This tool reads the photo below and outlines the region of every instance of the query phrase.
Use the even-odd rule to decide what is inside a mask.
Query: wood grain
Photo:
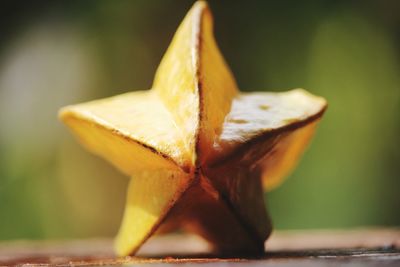
[[[149,266],[173,265],[186,266],[202,265],[213,266],[311,266],[400,266],[400,229],[359,229],[357,230],[329,231],[276,231],[267,242],[265,255],[257,258],[220,258],[212,254],[208,244],[195,236],[185,235],[171,235],[154,237],[140,250],[137,256],[133,257],[116,258],[112,251],[112,240],[106,239],[73,240],[67,241],[13,241],[0,243],[0,266],[20,265],[59,266]]]

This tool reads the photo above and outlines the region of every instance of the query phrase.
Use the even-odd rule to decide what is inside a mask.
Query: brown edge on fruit
[[[197,84],[197,89],[199,97],[199,107],[198,126],[196,130],[195,137],[196,142],[195,147],[196,160],[195,163],[195,176],[193,180],[194,181],[198,180],[200,176],[199,173],[201,170],[200,153],[201,155],[200,147],[200,143],[199,134],[204,112],[203,107],[203,86],[201,78],[201,62],[200,57],[203,38],[202,37],[202,20],[204,15],[209,11],[212,20],[212,15],[207,3],[204,1],[199,1],[195,3],[197,10],[194,10],[200,14],[195,14],[196,21],[194,24],[194,42],[195,56],[196,54],[194,65],[196,69],[195,77]],[[243,220],[242,220],[240,215],[237,213],[227,197],[222,194],[215,187],[214,183],[204,176],[204,177],[214,188],[220,197],[226,207],[236,219],[240,225],[242,225],[244,229],[248,234],[250,239],[254,241],[257,247],[260,243],[264,245],[264,240],[260,240],[257,235],[252,226],[251,226]]]
[[[173,159],[169,156],[144,143],[134,139],[130,138],[120,131],[114,128],[104,125],[99,124],[96,120],[90,120],[90,119],[80,115],[70,110],[70,106],[68,106],[63,108],[59,111],[58,116],[64,123],[68,125],[68,120],[72,118],[73,119],[80,120],[101,129],[110,131],[114,135],[119,137],[131,143],[134,143],[146,149],[155,154],[159,155],[186,173],[190,173],[190,166],[185,165],[181,166]]]
[[[228,156],[219,159],[212,163],[207,166],[210,168],[215,168],[220,166],[227,162],[236,158],[240,156],[246,149],[246,147],[256,145],[262,142],[266,139],[274,135],[287,133],[287,132],[299,129],[311,123],[320,119],[327,109],[328,105],[326,101],[324,106],[316,113],[302,120],[299,120],[293,123],[289,124],[273,129],[264,132],[257,135],[248,141],[242,144],[231,152]]]
[[[212,18],[211,12],[208,5],[205,1],[199,1],[195,3],[196,12],[195,17],[196,20],[193,27],[194,37],[194,44],[195,62],[193,62],[196,70],[195,77],[197,89],[199,100],[199,106],[198,123],[195,135],[195,153],[196,157],[195,164],[195,169],[201,166],[200,157],[201,152],[200,149],[200,129],[202,126],[203,115],[204,111],[203,104],[204,101],[203,96],[203,84],[201,78],[201,62],[200,58],[203,39],[202,34],[203,22],[202,24],[203,17],[207,11],[210,13],[210,17]]]
[[[141,243],[132,250],[128,255],[134,255],[147,240],[153,235],[166,219],[168,214],[182,196],[199,178],[199,169],[195,167],[194,174],[191,175],[192,169],[190,166],[181,166],[169,156],[156,150],[156,149],[137,140],[130,138],[119,131],[103,125],[101,125],[82,116],[75,114],[69,110],[68,111],[68,106],[60,109],[58,116],[66,125],[68,116],[85,121],[102,129],[109,130],[114,134],[126,140],[137,144],[152,152],[161,156],[171,162],[181,170],[188,174],[192,177],[185,188],[177,192],[163,214],[161,215],[159,220],[143,239]],[[198,150],[199,142],[198,135],[199,137],[200,122],[202,118],[202,93],[200,79],[199,80],[200,72],[200,45],[202,40],[201,36],[202,20],[202,16],[204,15],[204,11],[209,11],[207,3],[204,1],[197,1],[194,6],[196,14],[193,15],[196,20],[194,24],[193,34],[194,48],[195,62],[193,62],[196,71],[195,75],[196,83],[199,94],[199,111],[198,124],[196,129],[195,138],[196,156]],[[198,158],[197,156],[195,165],[197,166],[198,162]]]
[[[326,102],[320,111],[305,119],[281,127],[261,134],[250,140],[250,141],[243,144],[235,150],[227,157],[210,165],[209,168],[213,168],[218,167],[231,160],[236,157],[240,156],[247,146],[254,146],[263,141],[267,138],[273,135],[277,134],[281,134],[289,131],[298,129],[320,119],[326,110],[328,106]],[[228,209],[248,234],[250,239],[254,241],[257,247],[260,244],[264,244],[265,240],[261,240],[258,236],[257,232],[252,225],[245,221],[241,216],[236,210],[232,204],[227,196],[217,190],[220,198],[225,204]],[[206,179],[215,187],[211,180],[206,177],[203,177]],[[271,235],[272,229],[271,229],[266,238]]]
[[[207,3],[204,1],[197,1],[194,5],[193,15],[194,19],[193,28],[193,34],[192,38],[194,51],[192,51],[193,55],[193,64],[196,71],[195,74],[195,82],[197,89],[199,100],[199,109],[198,120],[195,135],[195,155],[196,155],[194,172],[193,173],[191,180],[185,188],[181,191],[177,192],[176,197],[174,197],[174,201],[171,202],[166,210],[160,217],[159,223],[155,224],[143,240],[129,255],[134,255],[140,248],[157,230],[165,221],[169,212],[173,209],[177,202],[184,194],[188,192],[188,189],[198,182],[200,179],[200,170],[197,166],[200,164],[198,155],[199,147],[199,135],[201,124],[203,110],[202,103],[202,86],[200,76],[200,50],[202,39],[201,33],[202,27],[202,19],[204,14],[207,10],[209,11]],[[189,170],[190,173],[190,167]]]
[[[223,204],[224,204],[227,209],[237,221],[239,225],[241,225],[246,233],[248,234],[249,239],[253,241],[255,243],[255,247],[258,248],[263,248],[255,253],[260,254],[264,252],[264,245],[265,241],[270,235],[272,231],[272,226],[265,240],[262,240],[257,233],[257,232],[252,225],[247,222],[237,211],[227,196],[218,190],[216,186],[214,184],[209,178],[204,175],[202,177],[209,183],[218,194],[219,199],[221,199]]]
[[[160,216],[159,220],[151,229],[146,235],[143,239],[128,255],[134,255],[141,247],[156,231],[165,220],[168,214],[175,205],[176,203],[187,190],[194,184],[196,176],[191,179],[191,169],[189,168],[185,169],[177,164],[173,159],[168,156],[141,142],[128,137],[119,131],[115,129],[111,129],[107,126],[101,125],[82,116],[78,116],[70,111],[62,111],[68,108],[68,107],[62,109],[59,113],[59,117],[66,123],[68,112],[72,119],[79,119],[101,129],[110,130],[114,134],[128,141],[128,142],[132,142],[142,146],[147,149],[154,153],[158,154],[167,160],[171,162],[176,166],[178,171],[182,171],[189,176],[188,182],[182,189],[177,191],[169,203],[164,211]]]

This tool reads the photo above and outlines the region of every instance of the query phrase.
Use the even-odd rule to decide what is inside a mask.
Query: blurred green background
[[[72,238],[114,235],[120,222],[128,179],[115,171],[109,164],[93,156],[80,147],[68,131],[57,119],[57,110],[64,105],[113,95],[131,90],[149,88],[156,68],[178,25],[193,2],[188,0],[82,1],[2,1],[0,11],[0,239],[35,238]],[[233,71],[242,90],[262,90],[277,91],[300,87],[327,98],[330,105],[311,146],[303,158],[299,167],[280,188],[268,194],[268,204],[276,229],[337,228],[372,226],[400,226],[400,2],[395,0],[347,1],[226,1],[209,1],[215,17],[217,40]]]

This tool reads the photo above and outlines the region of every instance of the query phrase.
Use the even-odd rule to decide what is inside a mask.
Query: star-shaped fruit
[[[205,2],[199,1],[193,6],[179,27],[156,73],[152,90],[136,91],[109,98],[66,107],[60,111],[61,119],[68,125],[87,149],[108,160],[120,170],[131,177],[123,221],[114,245],[118,255],[134,254],[147,239],[156,232],[167,232],[180,229],[198,234],[210,242],[218,253],[254,254],[264,252],[264,243],[272,229],[264,204],[263,191],[275,187],[294,166],[308,143],[326,107],[326,101],[301,89],[280,93],[259,92],[255,93],[241,93],[214,40],[212,15]]]

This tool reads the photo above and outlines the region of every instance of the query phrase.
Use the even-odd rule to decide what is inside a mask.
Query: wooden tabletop
[[[355,230],[333,231],[276,231],[266,243],[266,254],[256,258],[219,258],[212,254],[207,243],[195,236],[185,235],[170,235],[151,238],[142,248],[136,257],[116,258],[112,251],[112,240],[108,239],[75,240],[65,241],[13,241],[0,243],[0,266],[16,265],[33,266],[94,266],[98,265],[129,266],[163,266],[168,265],[191,266],[279,266],[342,266],[400,266],[400,229],[359,229]]]

